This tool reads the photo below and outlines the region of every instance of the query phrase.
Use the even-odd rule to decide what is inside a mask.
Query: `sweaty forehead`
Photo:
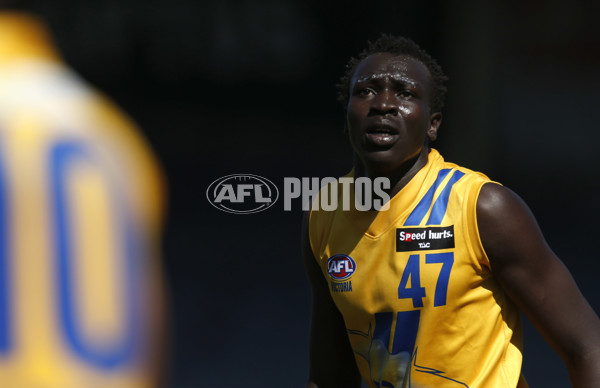
[[[430,76],[429,71],[425,65],[418,60],[408,55],[395,55],[387,53],[378,53],[369,56],[361,61],[355,70],[351,80],[351,85],[360,82],[372,80],[380,78],[390,78],[409,83],[419,84],[424,87],[430,83]]]

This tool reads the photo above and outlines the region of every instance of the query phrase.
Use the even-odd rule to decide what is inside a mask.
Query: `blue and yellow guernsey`
[[[329,285],[331,296],[344,318],[348,336],[362,377],[369,387],[470,388],[527,387],[521,374],[522,352],[522,336],[518,311],[505,294],[492,274],[489,262],[479,237],[476,219],[476,203],[481,187],[490,180],[483,175],[444,161],[436,150],[430,150],[428,162],[402,190],[390,200],[390,209],[386,211],[312,211],[310,219],[310,240],[313,252]]]
[[[157,376],[156,353],[160,339],[161,301],[158,247],[164,208],[162,175],[155,159],[136,127],[110,102],[88,86],[63,64],[55,52],[41,23],[32,17],[16,13],[0,13],[0,386],[10,388],[155,388]]]

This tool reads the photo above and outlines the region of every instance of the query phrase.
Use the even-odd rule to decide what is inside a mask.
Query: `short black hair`
[[[373,54],[382,53],[387,53],[395,55],[406,55],[419,61],[425,65],[431,74],[433,94],[431,104],[431,108],[433,112],[439,112],[443,107],[447,90],[445,83],[448,78],[443,72],[439,64],[424,50],[412,40],[408,38],[395,36],[387,34],[382,34],[375,42],[368,42],[368,48],[364,50],[356,57],[351,57],[346,66],[344,74],[340,78],[340,82],[336,85],[338,93],[338,100],[346,107],[350,94],[350,81],[355,70],[359,63],[367,57]]]

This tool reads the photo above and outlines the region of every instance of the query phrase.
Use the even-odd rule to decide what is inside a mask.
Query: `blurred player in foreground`
[[[313,292],[309,388],[358,388],[361,376],[370,388],[394,387],[443,388],[522,388],[528,386],[521,372],[522,354],[522,335],[518,308],[523,311],[565,362],[573,388],[600,388],[600,321],[579,291],[568,270],[547,245],[530,210],[516,194],[481,174],[445,161],[428,143],[435,140],[441,123],[445,76],[435,61],[412,41],[384,35],[349,63],[340,86],[340,98],[346,108],[346,125],[356,157],[351,177],[387,177],[391,183],[389,210],[360,211],[356,209],[328,211],[313,209],[305,226],[304,256]]]
[[[62,62],[41,21],[25,13],[2,10],[0,14],[0,386],[14,388],[148,388],[157,386],[162,373],[164,302],[159,256],[164,207],[163,181],[157,162],[135,126],[111,102],[88,86]]]

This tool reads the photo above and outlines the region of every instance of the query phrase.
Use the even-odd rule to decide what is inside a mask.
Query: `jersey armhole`
[[[481,180],[472,185],[470,189],[467,201],[467,206],[465,206],[465,224],[464,222],[465,231],[464,232],[469,241],[468,247],[473,258],[477,260],[480,267],[484,267],[489,271],[491,271],[491,267],[488,255],[485,251],[480,237],[477,219],[477,204],[480,193],[483,186],[488,183],[501,185],[500,183],[489,180]]]

